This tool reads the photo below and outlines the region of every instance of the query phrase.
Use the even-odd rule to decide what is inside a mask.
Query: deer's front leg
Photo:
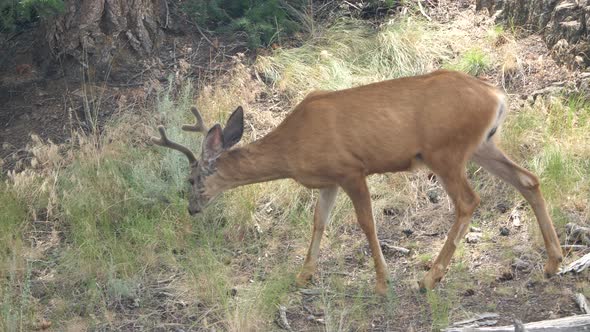
[[[419,284],[421,290],[432,289],[441,280],[444,275],[453,255],[461,240],[469,230],[469,223],[473,213],[480,201],[479,196],[473,191],[460,167],[458,167],[449,172],[440,172],[438,177],[442,178],[445,189],[455,204],[456,220],[453,224],[441,251],[435,260],[431,268]]]
[[[388,277],[387,267],[381,249],[377,235],[375,224],[372,212],[370,193],[367,186],[365,176],[355,178],[343,185],[343,188],[351,199],[357,216],[358,223],[365,234],[368,240],[376,271],[376,281],[375,290],[378,295],[386,295],[388,287],[387,285]]]
[[[311,280],[316,268],[319,252],[321,239],[336,198],[337,197],[338,187],[321,188],[319,195],[314,214],[314,220],[312,240],[302,269],[297,278],[297,285],[303,286]]]

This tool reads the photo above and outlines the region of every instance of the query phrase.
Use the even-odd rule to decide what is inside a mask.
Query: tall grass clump
[[[324,31],[322,35],[307,42],[302,47],[291,49],[280,49],[270,56],[260,56],[254,68],[282,92],[299,99],[311,90],[319,89],[336,90],[388,79],[425,73],[436,68],[438,62],[451,56],[446,46],[448,41],[443,34],[438,31],[436,25],[413,19],[408,19],[381,27],[377,29],[367,23],[350,19],[338,20]]]
[[[187,82],[181,87],[170,85],[159,97],[156,103],[157,113],[147,116],[141,111],[129,113],[111,122],[102,133],[72,134],[75,148],[66,152],[55,145],[42,142],[37,138],[29,149],[33,155],[30,169],[20,173],[12,173],[0,186],[1,221],[0,234],[1,315],[0,324],[4,330],[28,330],[32,328],[33,314],[28,288],[32,266],[27,256],[45,254],[26,241],[32,222],[39,219],[60,234],[52,245],[60,246],[51,259],[53,287],[47,296],[71,304],[66,311],[64,306],[56,306],[45,315],[61,329],[68,320],[81,318],[95,326],[105,326],[105,314],[124,303],[144,303],[154,300],[139,286],[153,282],[153,278],[169,271],[180,271],[184,293],[178,291],[178,297],[188,294],[186,310],[198,312],[197,304],[207,303],[212,306],[227,303],[229,285],[228,268],[224,262],[229,220],[252,217],[236,206],[249,206],[248,211],[253,212],[253,196],[238,191],[234,194],[242,199],[221,200],[196,221],[190,219],[186,210],[186,197],[188,166],[185,156],[175,151],[146,144],[158,124],[164,124],[171,139],[191,147],[198,154],[201,136],[180,131],[181,124],[195,121],[189,111],[195,100],[193,83]],[[214,88],[210,89],[211,94],[203,93],[197,102],[209,123],[223,119],[238,105],[250,98],[251,90],[240,94],[244,81],[235,72],[231,81],[235,86],[234,93],[212,105],[210,98],[223,95]]]
[[[27,246],[22,239],[28,215],[26,208],[20,202],[15,192],[5,184],[0,183],[0,201],[2,205],[0,212],[0,304],[0,329],[4,331],[13,331],[24,330],[28,327],[27,323],[31,312],[29,291],[27,291],[29,283],[30,266],[25,258]]]
[[[542,191],[553,209],[553,213],[558,228],[562,228],[567,221],[561,217],[564,209],[576,209],[588,203],[588,198],[587,194],[590,190],[590,145],[585,143],[590,141],[590,104],[583,98],[574,95],[567,97],[555,97],[539,98],[533,105],[525,107],[517,113],[508,117],[504,132],[503,144],[510,154],[518,159],[522,159],[522,163],[541,177]]]
[[[482,49],[478,48],[471,48],[464,52],[459,58],[457,63],[448,66],[449,69],[459,70],[474,76],[478,76],[484,73],[490,69],[492,65],[490,59]]]

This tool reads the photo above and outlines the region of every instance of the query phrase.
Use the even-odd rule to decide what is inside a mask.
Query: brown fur
[[[261,139],[245,146],[221,152],[215,162],[216,171],[200,181],[205,193],[195,199],[199,209],[221,192],[241,185],[290,177],[308,188],[319,188],[321,192],[314,218],[314,235],[298,283],[303,284],[309,280],[314,272],[322,233],[330,211],[337,188],[342,188],[352,201],[361,227],[368,239],[377,270],[376,291],[382,295],[387,291],[387,270],[376,234],[366,176],[376,173],[407,171],[422,163],[436,173],[455,205],[456,217],[445,244],[430,270],[421,282],[422,287],[431,288],[442,278],[458,243],[466,232],[471,215],[479,203],[479,197],[471,188],[465,174],[465,164],[472,158],[486,169],[515,186],[532,205],[543,234],[549,257],[545,272],[555,273],[562,257],[559,242],[538,187],[538,180],[534,175],[511,162],[494,144],[492,136],[505,116],[504,95],[492,85],[462,73],[443,70],[426,75],[396,79],[339,91],[310,93],[276,129]]]

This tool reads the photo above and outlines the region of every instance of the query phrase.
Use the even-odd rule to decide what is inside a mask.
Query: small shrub
[[[190,0],[185,3],[183,9],[197,24],[214,30],[221,33],[244,32],[247,36],[248,46],[253,47],[268,45],[280,38],[281,34],[289,35],[299,30],[299,25],[291,12],[301,7],[297,0],[287,5],[280,0]]]
[[[29,24],[37,21],[43,18],[49,17],[63,11],[64,7],[64,3],[63,0],[25,0],[21,1],[9,0],[0,0],[0,31],[8,31],[21,29],[25,27]]]

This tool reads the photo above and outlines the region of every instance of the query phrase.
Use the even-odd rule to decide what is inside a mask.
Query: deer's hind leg
[[[478,148],[473,156],[473,160],[489,172],[515,187],[531,205],[542,233],[548,256],[548,260],[545,266],[545,274],[551,275],[556,273],[562,258],[562,253],[558,237],[556,233],[551,219],[547,212],[545,201],[541,193],[539,181],[535,175],[511,161],[500,149],[496,147],[493,141],[487,141]]]
[[[331,187],[320,189],[318,201],[317,201],[314,214],[314,221],[312,238],[302,270],[298,275],[296,281],[299,286],[303,286],[310,281],[316,269],[320,246],[321,239],[337,196],[338,191],[338,187]]]
[[[453,165],[452,161],[441,158],[428,161],[429,166],[438,176],[441,179],[446,191],[454,203],[455,209],[456,219],[449,232],[443,247],[435,260],[430,270],[419,283],[421,289],[432,289],[442,278],[460,241],[468,231],[470,219],[480,200],[479,196],[473,190],[468,182],[465,172],[465,162],[458,163]]]

